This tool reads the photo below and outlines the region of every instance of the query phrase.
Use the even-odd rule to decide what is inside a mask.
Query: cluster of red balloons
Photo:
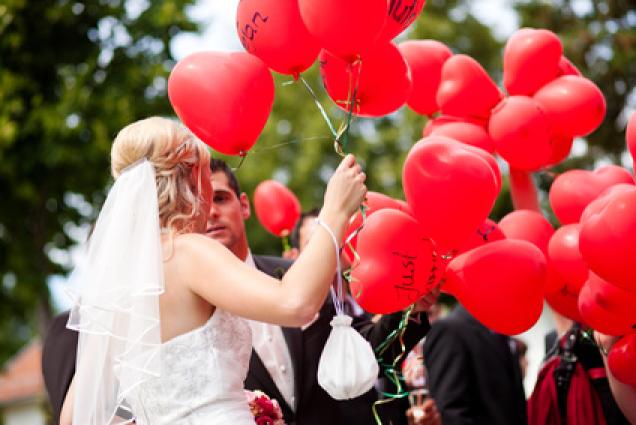
[[[531,327],[540,316],[543,302],[543,283],[546,277],[546,261],[543,253],[529,242],[504,238],[503,228],[487,218],[501,189],[501,175],[495,158],[484,150],[441,135],[431,135],[414,144],[403,166],[403,184],[407,205],[384,195],[371,193],[367,202],[368,220],[357,237],[356,248],[361,261],[352,268],[351,292],[364,309],[376,313],[389,313],[405,308],[444,281],[442,289],[456,296],[477,319],[496,331],[508,334],[520,333]],[[350,230],[356,229],[362,220],[355,216]]]
[[[392,0],[323,0],[242,0],[238,6],[236,18],[237,33],[247,52],[236,53],[210,52],[195,53],[181,60],[172,71],[168,84],[169,97],[174,110],[187,127],[204,142],[220,153],[243,156],[253,146],[262,130],[271,111],[274,95],[274,83],[269,69],[298,78],[299,74],[311,66],[320,53],[321,71],[327,92],[340,107],[362,116],[381,116],[391,113],[404,104],[411,93],[411,72],[402,54],[391,40],[409,26],[421,12],[426,0],[407,2]]]
[[[492,153],[496,152],[515,169],[532,171],[559,163],[568,156],[575,137],[587,135],[596,129],[604,118],[606,107],[604,96],[595,84],[581,75],[574,65],[564,56],[561,41],[553,32],[542,29],[525,28],[515,32],[505,46],[503,67],[505,96],[478,62],[468,56],[460,54],[454,55],[444,44],[430,40],[413,40],[402,43],[399,47],[410,68],[412,87],[407,103],[414,111],[432,117],[424,130],[424,136],[445,135],[467,144],[480,147]]]
[[[636,240],[633,236],[636,232],[636,187],[633,175],[622,167],[612,165],[601,167],[594,171],[570,170],[558,176],[553,183],[549,195],[550,205],[562,225],[551,237],[548,246],[548,267],[555,271],[555,278],[546,288],[546,298],[552,308],[569,318],[585,324],[602,333],[615,336],[624,336],[611,352],[609,365],[614,375],[623,382],[636,384],[636,273],[633,267],[633,261],[636,256]],[[636,113],[629,120],[627,135],[627,144],[631,151],[636,141]]]

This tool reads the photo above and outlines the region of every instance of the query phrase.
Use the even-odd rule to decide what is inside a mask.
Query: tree
[[[109,152],[113,137],[120,128],[134,120],[154,114],[172,114],[166,95],[166,78],[174,62],[169,50],[169,42],[178,31],[198,29],[183,11],[193,0],[139,2],[111,1],[61,1],[40,3],[37,7],[25,0],[6,0],[0,6],[0,198],[2,202],[0,219],[0,365],[28,340],[36,328],[43,333],[51,316],[51,307],[47,281],[51,275],[65,273],[70,265],[67,249],[74,244],[78,226],[92,221],[104,198],[104,189],[109,181]]]

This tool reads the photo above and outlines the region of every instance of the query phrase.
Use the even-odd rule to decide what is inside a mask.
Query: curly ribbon
[[[349,81],[348,98],[344,105],[347,106],[347,113],[346,118],[341,125],[339,129],[338,134],[334,143],[334,147],[336,151],[340,156],[344,156],[350,139],[349,133],[353,117],[354,108],[358,109],[359,98],[357,100],[357,96],[360,80],[362,62],[359,56],[355,61],[348,66],[349,76]]]
[[[375,349],[377,360],[386,377],[396,386],[396,393],[381,392],[386,398],[373,403],[372,409],[373,415],[377,425],[383,425],[377,410],[378,405],[389,403],[397,399],[408,397],[409,391],[403,388],[404,382],[403,376],[397,365],[406,353],[406,347],[404,341],[404,337],[411,313],[414,308],[414,303],[405,310],[402,318],[397,328],[389,334],[385,340]],[[387,350],[396,340],[400,342],[400,352],[391,363],[385,362],[383,356]]]

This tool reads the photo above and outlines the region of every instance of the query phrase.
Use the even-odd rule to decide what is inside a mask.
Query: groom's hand
[[[416,302],[413,311],[413,313],[427,312],[437,301],[440,294],[440,290],[439,286],[438,286],[417,301]]]

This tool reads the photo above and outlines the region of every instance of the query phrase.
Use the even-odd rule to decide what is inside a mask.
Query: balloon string
[[[355,267],[359,264],[361,257],[360,257],[352,243],[352,241],[360,232],[365,226],[367,221],[367,213],[368,207],[362,203],[359,208],[360,213],[362,217],[362,221],[361,225],[350,234],[346,239],[341,249],[341,253],[345,246],[347,246],[351,252],[353,256],[353,261],[351,266],[348,270],[344,271],[343,275],[349,284],[353,281],[352,273]],[[352,294],[355,299],[358,299],[361,293],[359,292],[356,294]]]
[[[283,252],[286,252],[291,250],[291,246],[289,240],[289,236],[287,235],[285,235],[281,237],[281,239],[283,247]]]
[[[348,98],[345,104],[347,107],[347,115],[338,132],[338,136],[333,144],[336,151],[340,156],[344,156],[348,146],[350,138],[350,129],[353,118],[353,114],[354,108],[357,108],[358,101],[357,96],[359,86],[362,62],[359,57],[358,59],[349,65],[349,79]],[[357,68],[354,73],[354,67]]]
[[[306,88],[313,100],[320,112],[324,120],[327,124],[331,133],[334,138],[339,137],[334,127],[323,106],[320,102],[317,96],[314,91],[309,84],[304,78],[305,77],[300,76],[299,79],[303,84]]]
[[[403,378],[402,373],[398,370],[397,365],[406,353],[406,346],[404,342],[404,337],[408,324],[410,315],[415,307],[412,303],[404,312],[399,324],[375,350],[377,360],[386,377],[395,385],[396,389],[395,393],[382,392],[386,398],[373,403],[372,410],[377,425],[383,425],[376,408],[380,405],[391,402],[397,399],[405,398],[409,395],[409,391],[403,388]],[[387,350],[397,340],[400,344],[400,353],[395,357],[391,363],[385,362],[383,356]]]
[[[232,169],[233,172],[236,172],[241,168],[245,161],[247,156],[247,153],[242,151],[240,154],[240,158],[241,158],[237,166]]]

